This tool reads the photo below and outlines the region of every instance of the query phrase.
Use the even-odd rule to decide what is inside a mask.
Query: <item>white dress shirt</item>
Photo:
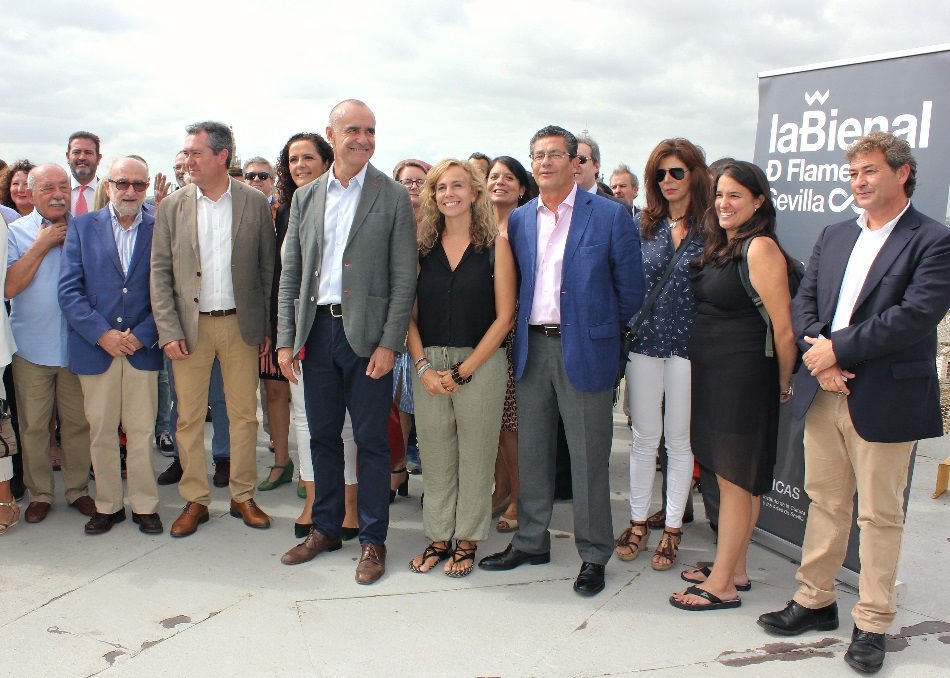
[[[869,270],[880,251],[899,220],[903,216],[910,204],[909,200],[904,209],[892,220],[879,229],[875,230],[868,229],[866,212],[861,214],[856,220],[861,232],[853,248],[845,271],[831,328],[832,332],[849,326],[856,302],[867,277]]]
[[[558,207],[556,214],[547,208],[539,198],[537,209],[537,222],[538,238],[534,294],[529,319],[530,325],[549,324],[561,324],[560,303],[563,260],[569,228],[572,220],[574,205],[579,187],[576,183],[570,193]]]
[[[344,187],[340,181],[335,178],[335,162],[330,169],[330,176],[327,186],[324,221],[323,251],[317,300],[317,305],[336,304],[342,303],[342,279],[343,255],[360,199],[368,165],[364,165],[361,171],[349,181],[349,187]]]
[[[70,174],[71,189],[70,204],[70,213],[75,215],[76,211],[76,205],[80,191],[83,191],[87,205],[87,210],[90,212],[94,211],[94,204],[95,194],[99,181],[95,176],[90,183],[84,186],[78,182],[74,176]]]
[[[199,303],[199,312],[234,309],[236,305],[234,294],[231,266],[232,256],[232,195],[230,181],[228,189],[217,201],[213,201],[197,188],[197,219],[201,272]]]

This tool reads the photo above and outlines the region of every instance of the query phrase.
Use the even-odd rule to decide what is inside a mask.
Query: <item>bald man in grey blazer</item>
[[[349,410],[358,451],[358,512],[362,552],[355,576],[359,584],[371,584],[384,574],[389,511],[390,456],[387,426],[392,397],[392,370],[395,352],[404,352],[409,320],[415,294],[417,251],[413,211],[407,190],[368,163],[375,149],[375,116],[363,102],[347,99],[332,110],[326,135],[334,150],[334,163],[324,176],[295,192],[285,242],[278,300],[278,361],[283,373],[294,383],[302,372],[314,467],[317,496],[313,506],[313,527],[306,540],[281,557],[285,564],[304,563],[323,551],[339,550],[344,512],[343,446],[341,436],[345,412]]]

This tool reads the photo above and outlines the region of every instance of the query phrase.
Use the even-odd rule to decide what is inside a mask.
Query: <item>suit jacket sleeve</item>
[[[282,265],[278,296],[278,309],[277,348],[293,347],[295,342],[296,326],[295,300],[299,297],[302,261],[300,246],[300,228],[302,217],[300,205],[304,191],[298,190],[293,194],[287,230],[284,240],[282,252]]]
[[[930,246],[926,247],[912,272],[900,303],[862,321],[854,323],[831,334],[837,359],[841,366],[855,365],[866,360],[889,354],[919,341],[934,329],[945,315],[950,304],[950,232],[943,232]],[[923,232],[916,237],[927,237]]]
[[[174,296],[173,254],[171,250],[171,222],[178,202],[171,196],[160,203],[154,229],[151,256],[151,276],[150,287],[152,308],[158,335],[159,346],[163,347],[169,343],[185,339],[184,334],[176,308]]]
[[[825,227],[820,235],[813,249],[804,277],[800,283],[799,289],[791,303],[791,309],[793,324],[793,331],[799,348],[805,353],[811,345],[804,341],[805,336],[813,337],[828,336],[829,324],[820,322],[818,313],[817,280],[823,243],[829,227]]]
[[[634,226],[629,214],[621,210],[614,210],[615,215],[611,226],[612,230],[610,255],[615,292],[617,297],[620,322],[621,327],[641,308],[644,299],[645,288],[639,232]]]
[[[99,313],[93,309],[86,294],[82,257],[82,243],[81,232],[87,225],[91,228],[95,224],[91,220],[83,219],[81,224],[73,223],[67,233],[63,248],[61,271],[58,296],[61,309],[69,325],[91,345],[96,345],[100,337],[111,328],[109,322]]]
[[[396,191],[397,203],[394,226],[391,234],[390,251],[390,298],[387,317],[379,345],[400,352],[405,351],[409,320],[415,297],[418,254],[416,238],[416,224],[408,192],[404,190]]]

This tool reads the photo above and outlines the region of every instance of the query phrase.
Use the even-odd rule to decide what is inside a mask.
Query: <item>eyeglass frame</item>
[[[127,191],[130,186],[138,193],[142,193],[146,192],[150,185],[150,181],[131,181],[123,179],[119,180],[107,179],[105,181],[112,184],[115,188],[121,192]],[[123,188],[122,184],[126,184]]]
[[[528,156],[531,162],[542,162],[547,157],[557,161],[565,157],[572,159],[579,156],[572,154],[567,151],[564,151],[557,149],[549,151],[536,151]]]

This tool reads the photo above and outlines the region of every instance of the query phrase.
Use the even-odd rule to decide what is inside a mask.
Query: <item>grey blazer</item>
[[[201,270],[197,229],[197,186],[189,185],[164,198],[158,209],[152,243],[150,288],[153,312],[161,346],[184,338],[189,352],[193,352],[198,340],[198,319]],[[259,345],[270,335],[269,312],[276,245],[276,237],[269,204],[263,193],[240,182],[232,181],[232,275],[238,322],[243,340],[250,345]]]
[[[369,357],[379,345],[400,352],[405,351],[409,319],[415,296],[417,261],[416,226],[408,191],[370,164],[343,256],[342,301],[344,332],[353,351],[361,357]],[[315,318],[323,252],[323,235],[326,194],[330,171],[294,193],[284,246],[279,292],[277,346],[293,348],[296,357],[306,342]]]

